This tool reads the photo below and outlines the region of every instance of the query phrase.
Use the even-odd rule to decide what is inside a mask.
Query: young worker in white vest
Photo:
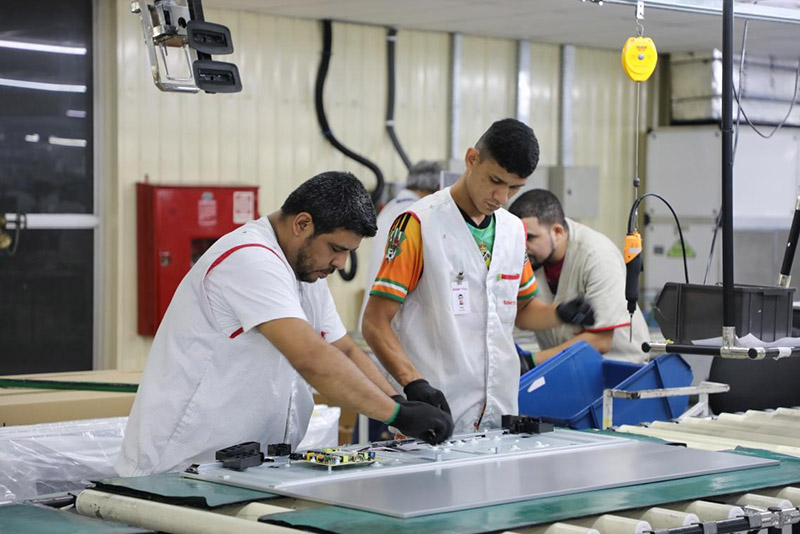
[[[621,252],[608,237],[565,216],[562,205],[552,192],[536,188],[520,195],[508,209],[522,220],[527,230],[527,252],[538,280],[546,282],[541,284],[539,298],[545,302],[564,302],[581,296],[592,305],[596,321],[591,329],[582,329],[568,324],[535,333],[541,350],[532,355],[531,365],[540,364],[574,343],[585,340],[608,359],[638,362],[645,361],[646,355],[640,347],[648,338],[648,327],[638,306],[631,321],[624,294],[626,272]]]
[[[357,249],[363,237],[375,235],[375,210],[365,188],[351,173],[326,172],[309,179],[290,194],[279,211],[245,225],[219,239],[197,261],[179,285],[155,337],[131,414],[116,469],[122,476],[136,476],[184,469],[193,463],[214,461],[214,451],[243,442],[290,443],[293,450],[304,437],[314,404],[309,384],[334,403],[391,424],[406,434],[436,444],[451,436],[453,425],[450,415],[423,402],[408,402],[392,388],[375,365],[350,339],[337,313],[325,277],[344,265],[351,250]]]
[[[387,371],[403,387],[408,399],[426,402],[452,413],[457,434],[500,427],[502,414],[518,414],[519,360],[512,336],[513,326],[539,331],[565,323],[592,324],[592,309],[580,299],[557,306],[538,301],[536,280],[525,250],[525,232],[521,220],[501,208],[526,182],[538,163],[539,147],[532,129],[515,119],[496,121],[465,154],[466,170],[454,185],[420,200],[397,218],[388,236],[384,260],[371,291],[362,326],[363,335]]]

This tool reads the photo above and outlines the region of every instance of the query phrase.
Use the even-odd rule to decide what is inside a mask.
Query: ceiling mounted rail
[[[800,24],[800,10],[796,9],[740,2],[736,2],[734,17],[743,19],[796,24]],[[722,15],[722,3],[718,0],[646,0],[645,4],[648,9],[663,9],[673,11],[720,16]],[[603,4],[626,5],[636,8],[637,0],[603,0]]]

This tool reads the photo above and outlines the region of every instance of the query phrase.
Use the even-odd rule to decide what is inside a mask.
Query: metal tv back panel
[[[222,469],[211,469],[189,477],[277,493],[282,495],[405,518],[533,499],[731,471],[776,465],[776,461],[727,453],[712,452],[586,433],[558,430],[550,435],[529,437],[510,435],[478,438],[483,441],[451,442],[438,448],[421,445],[412,451],[378,453],[381,461],[378,465],[333,471],[294,464],[277,468],[264,466],[239,472]],[[565,444],[570,435],[576,435],[578,442]],[[562,443],[551,446],[548,437]]]

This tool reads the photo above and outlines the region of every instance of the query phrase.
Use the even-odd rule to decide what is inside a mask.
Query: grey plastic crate
[[[723,302],[722,286],[675,283],[666,283],[654,305],[654,314],[664,337],[677,343],[689,343],[694,340],[720,337],[722,332]],[[770,286],[734,285],[735,316],[736,335],[742,337],[750,333],[764,341],[771,341],[790,336],[792,331],[792,307],[795,288],[782,288]]]

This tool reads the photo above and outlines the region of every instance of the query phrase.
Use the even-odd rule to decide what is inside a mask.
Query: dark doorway
[[[0,224],[0,258],[0,374],[11,374],[92,369],[93,360],[93,307],[96,216],[93,164],[92,21],[92,0],[30,0],[0,3]]]

